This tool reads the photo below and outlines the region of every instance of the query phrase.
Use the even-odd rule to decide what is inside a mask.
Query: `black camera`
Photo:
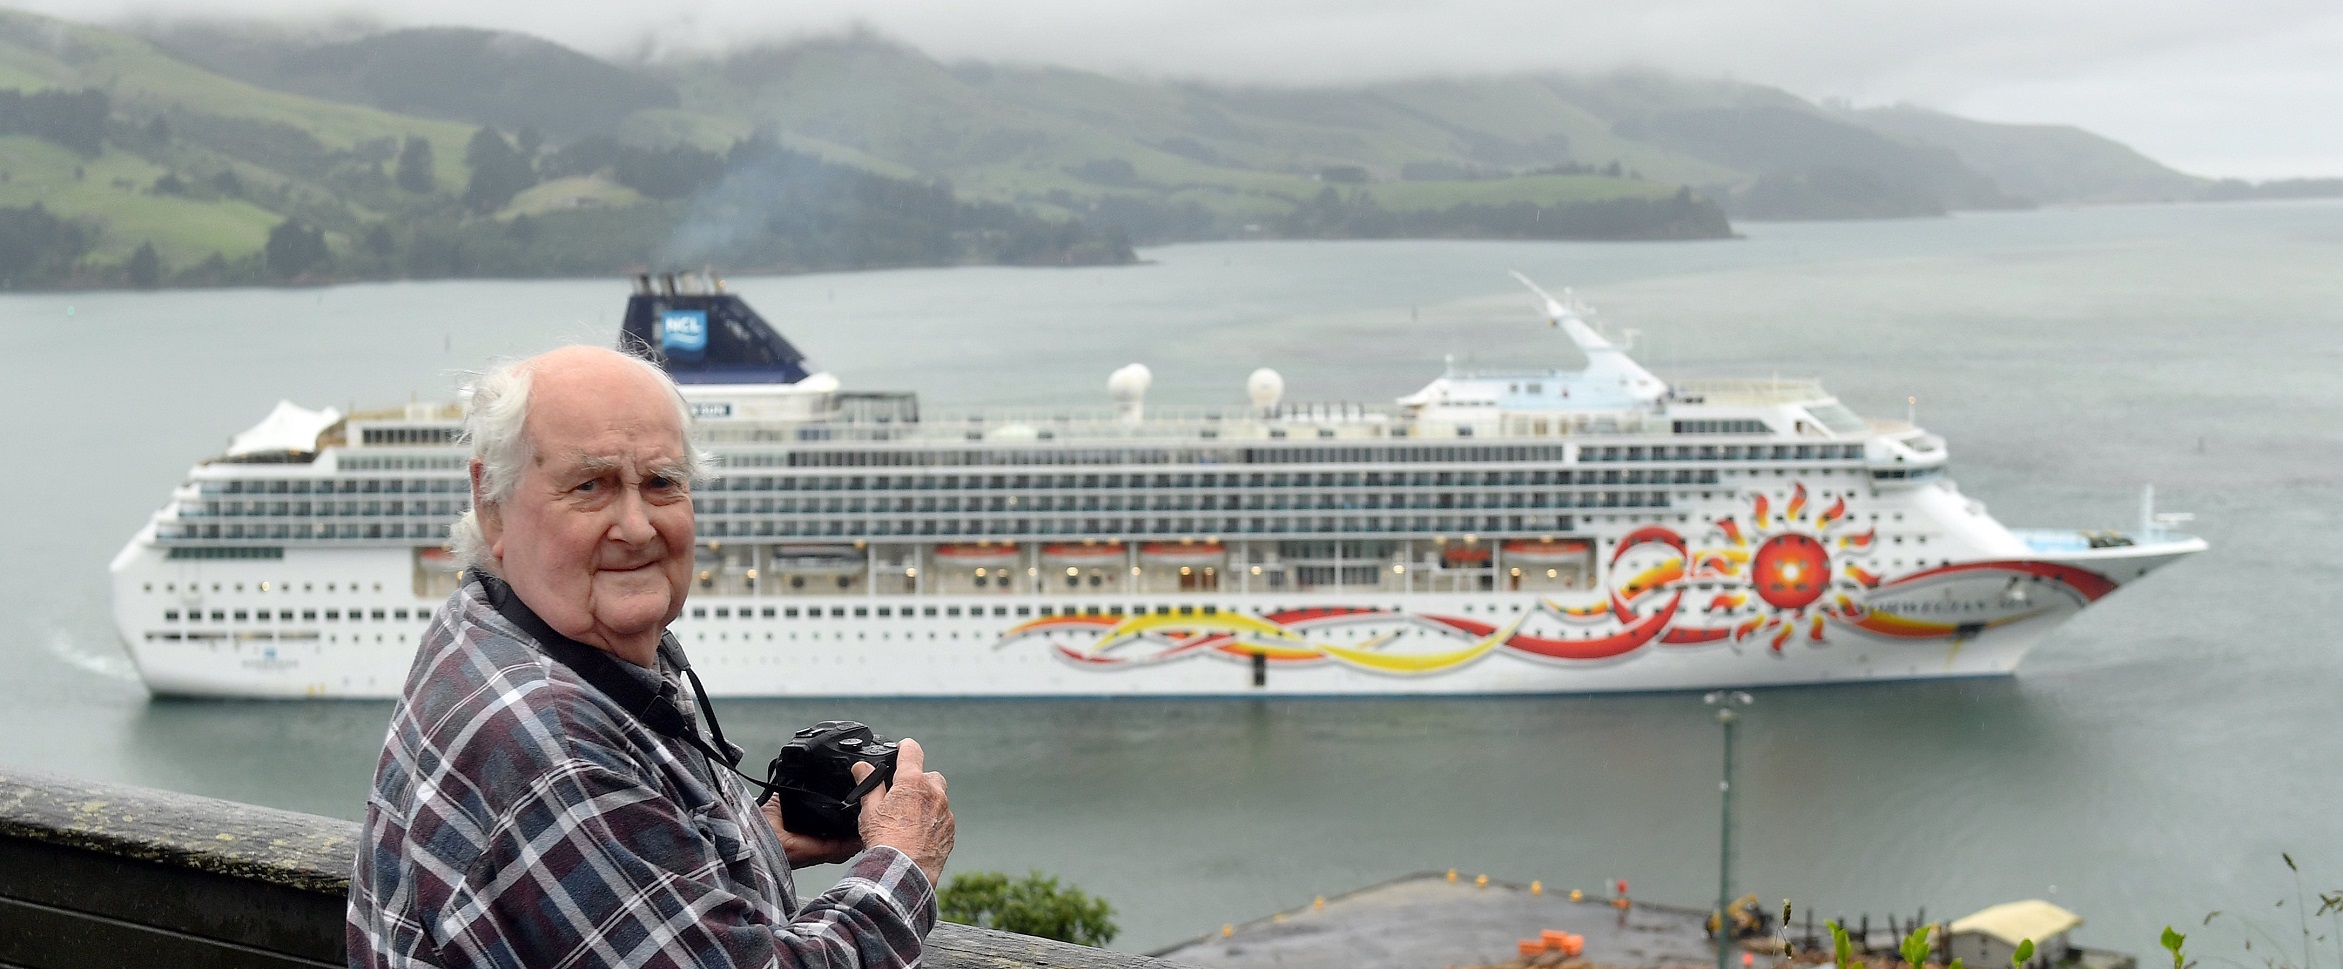
[[[784,828],[792,832],[831,840],[850,840],[859,837],[858,818],[863,796],[890,782],[897,764],[898,744],[876,735],[868,726],[856,721],[825,721],[796,732],[769,764],[764,796],[758,802],[779,796]],[[875,770],[858,785],[850,769],[857,762],[870,764]]]

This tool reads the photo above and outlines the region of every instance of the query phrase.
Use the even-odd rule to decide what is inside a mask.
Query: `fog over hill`
[[[1911,107],[1851,111],[1762,85],[1634,72],[1575,75],[1535,73],[1287,87],[1139,80],[1071,69],[944,61],[867,31],[653,63],[613,63],[527,35],[461,28],[305,32],[242,23],[150,23],[135,35],[19,14],[0,15],[0,90],[80,92],[85,135],[45,134],[42,106],[0,130],[0,171],[30,176],[0,182],[0,207],[29,204],[23,258],[0,256],[0,282],[249,282],[269,279],[605,273],[646,266],[705,263],[770,271],[962,262],[1055,262],[1129,259],[1129,243],[1236,237],[1710,238],[1729,234],[1727,219],[1912,218],[1966,209],[2235,197],[2256,187],[2214,186],[2077,128],[1991,124]]]
[[[629,69],[519,35],[443,29],[402,30],[349,40],[304,42],[293,36],[181,24],[152,31],[165,49],[225,73],[284,90],[512,129],[526,125],[560,137],[608,131],[639,141],[676,139],[716,148],[753,130],[769,130],[852,160],[938,177],[1027,204],[1047,204],[1054,189],[1085,204],[1106,200],[1161,202],[1190,190],[1207,209],[1229,207],[1210,191],[1251,175],[1300,175],[1322,180],[1327,168],[1358,167],[1373,181],[1478,181],[1547,169],[1604,171],[1613,164],[1653,181],[1694,185],[1747,217],[1888,216],[2042,203],[2186,198],[2194,181],[2106,140],[2069,129],[1980,123],[1912,108],[1858,112],[1828,110],[1771,87],[1639,73],[1575,76],[1532,74],[1314,87],[1270,87],[1136,81],[1071,70],[939,61],[867,32]],[[1835,180],[1871,195],[1830,199],[1811,183]]]

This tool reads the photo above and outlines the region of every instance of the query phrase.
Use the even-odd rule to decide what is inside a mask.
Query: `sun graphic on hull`
[[[1822,597],[1828,586],[1829,558],[1820,541],[1809,535],[1793,533],[1774,536],[1759,546],[1750,563],[1750,580],[1760,598],[1777,609],[1803,609]]]
[[[1694,565],[1691,578],[1718,580],[1744,588],[1719,594],[1708,605],[1708,613],[1734,615],[1746,610],[1755,614],[1731,627],[1734,643],[1763,637],[1777,654],[1803,624],[1812,643],[1825,643],[1825,617],[1854,620],[1863,610],[1848,595],[1832,595],[1834,580],[1866,588],[1877,586],[1879,579],[1850,561],[1836,560],[1832,549],[1859,551],[1872,547],[1874,531],[1852,532],[1843,495],[1821,512],[1812,514],[1807,490],[1801,482],[1778,513],[1764,493],[1753,497],[1747,531],[1737,517],[1714,521],[1723,539],[1722,547],[1702,551]]]

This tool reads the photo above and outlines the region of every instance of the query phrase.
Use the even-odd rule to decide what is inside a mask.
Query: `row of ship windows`
[[[181,522],[161,524],[157,529],[158,538],[165,540],[224,539],[333,540],[427,539],[436,542],[447,540],[452,530],[449,522],[379,523],[356,524],[352,523],[230,524]]]
[[[260,516],[377,517],[412,515],[452,515],[470,507],[468,498],[460,502],[451,500],[378,500],[356,501],[262,500],[231,501],[209,500],[181,505],[179,513],[183,516],[225,517]]]
[[[700,498],[696,509],[703,514],[825,513],[919,513],[975,511],[1009,511],[1029,513],[1092,511],[1167,511],[1210,510],[1527,508],[1616,506],[1631,499],[1622,496],[1648,494],[1652,505],[1665,505],[1667,498],[1661,493],[1583,492],[1440,493],[1252,495],[1163,495],[1123,497],[1118,495],[1052,496],[935,497],[794,499],[790,498]]]
[[[706,521],[701,528],[711,535],[784,534],[936,534],[987,533],[1048,534],[1106,534],[1125,530],[1124,517],[1079,519],[995,519],[939,520],[933,518],[890,521]],[[448,522],[373,524],[294,523],[284,524],[213,524],[183,522],[163,525],[157,531],[164,539],[282,539],[291,540],[445,538],[451,533]],[[1273,533],[1289,531],[1334,531],[1354,527],[1369,531],[1409,529],[1407,516],[1345,515],[1340,526],[1331,515],[1315,528],[1304,517],[1298,526],[1290,516],[1216,517],[1171,519],[1129,518],[1130,532],[1161,534],[1187,531]],[[1668,508],[1669,496],[1662,492],[1582,493],[1576,503],[1545,504],[1542,494],[1526,504],[1488,505],[1484,508]],[[1475,527],[1476,516],[1416,515],[1414,529]],[[1330,502],[1319,507],[1275,510],[1357,511],[1357,507],[1336,507]],[[887,513],[888,509],[864,509],[858,500],[848,514]],[[1536,522],[1510,527],[1539,527],[1556,516],[1532,515]],[[1489,529],[1506,528],[1499,516],[1487,516]],[[1568,528],[1568,516],[1560,516],[1559,527]],[[1476,507],[1467,501],[1458,508]],[[1004,508],[1012,512],[1032,509]],[[1154,510],[1186,510],[1163,507]]]
[[[986,488],[1251,487],[1396,485],[1437,486],[1573,483],[1572,471],[1516,471],[1360,472],[1240,472],[914,475],[861,477],[823,476],[727,476],[710,483],[713,490],[861,490],[941,490]],[[1804,460],[1861,459],[1863,445],[1727,445],[1584,448],[1581,461]],[[463,492],[469,487],[460,476],[431,479],[359,478],[333,480],[283,479],[201,481],[197,485],[202,494],[382,494]],[[823,466],[859,466],[851,462]],[[1378,449],[1332,449],[1364,452]]]
[[[1389,495],[1156,495],[1132,497],[1087,495],[960,497],[799,499],[782,497],[703,497],[700,510],[704,514],[917,512],[1004,511],[1044,512],[1244,509],[1248,510],[1400,508],[1548,508],[1546,494],[1515,492],[1505,494],[1396,492]],[[181,518],[311,516],[328,517],[451,516],[468,507],[468,501],[443,500],[313,502],[301,500],[206,501],[181,507]],[[1716,470],[1601,471],[1600,483],[1713,484],[1719,482]],[[1612,507],[1642,503],[1617,493],[1567,492],[1555,494],[1552,507]],[[387,536],[374,527],[361,534],[356,526],[327,524],[314,537],[407,537],[396,525]],[[1597,484],[1597,472],[1583,472],[1579,484]],[[1357,484],[1359,473],[1343,474],[1343,484]],[[1557,472],[1561,484],[1570,484],[1571,472]],[[1652,505],[1665,506],[1666,498],[1655,493]],[[1376,473],[1367,473],[1367,484],[1375,484]]]
[[[466,454],[360,456],[344,453],[338,461],[338,467],[345,471],[403,471],[426,470],[461,470],[468,467],[469,458]]]
[[[988,611],[986,606],[833,606],[826,609],[828,618],[983,618]],[[771,606],[694,607],[689,611],[693,619],[765,618],[816,619],[825,617],[824,607]],[[994,618],[1072,616],[1125,617],[1126,607],[1118,605],[1059,606],[1003,605],[990,606],[989,613]],[[1136,605],[1129,607],[1128,616],[1215,616],[1221,611],[1218,605]],[[408,621],[429,619],[425,610],[375,608],[371,610],[351,609],[347,614],[349,621],[382,620]],[[278,621],[336,621],[344,620],[344,611],[336,609],[275,610],[273,618]],[[209,610],[210,622],[266,622],[272,619],[271,610]],[[202,622],[207,615],[201,610],[165,610],[162,617],[169,622]],[[1253,606],[1252,613],[1286,612],[1287,606]]]
[[[262,581],[257,584],[258,591],[265,593],[274,591],[289,594],[294,590],[291,582]],[[262,549],[234,549],[233,551],[276,553],[270,555],[252,556],[281,559],[283,550],[279,548]],[[203,584],[199,582],[189,582],[185,584],[188,593],[201,593]],[[180,583],[169,582],[164,584],[165,591],[171,593],[180,592]],[[210,583],[210,591],[217,594],[223,592],[223,584],[217,581]],[[234,593],[246,592],[246,583],[236,582],[231,584]],[[303,582],[300,586],[300,591],[307,594],[314,591],[314,583]],[[340,583],[325,583],[326,590],[331,593],[340,591]],[[155,583],[149,582],[143,585],[143,591],[152,594],[155,590]],[[361,583],[351,582],[347,586],[352,593],[360,591]],[[375,581],[372,585],[372,592],[383,592],[383,584]],[[174,554],[182,549],[173,549]]]
[[[209,620],[215,622],[271,621],[272,617],[279,621],[296,621],[296,610],[239,609],[229,610],[215,609],[208,612]],[[353,608],[347,611],[349,621],[386,620],[405,621],[428,618],[428,614],[421,610],[375,608],[370,610]],[[165,621],[178,622],[184,617],[187,622],[199,622],[205,619],[206,611],[190,609],[183,613],[178,610],[164,610]],[[322,611],[315,609],[298,610],[299,621],[318,621]],[[345,613],[339,609],[324,609],[321,617],[327,621],[342,621]]]
[[[235,479],[198,481],[199,492],[206,495],[217,494],[380,494],[468,492],[469,486],[465,479],[456,476],[432,479],[359,478],[327,479],[284,478],[257,480]]]
[[[1348,516],[1292,516],[1039,519],[1023,518],[927,519],[897,519],[708,521],[700,524],[700,534],[713,537],[790,536],[814,537],[893,536],[1010,536],[1229,535],[1315,533],[1448,532],[1484,530],[1493,533],[1532,531],[1571,531],[1574,527],[1574,515],[1532,515]],[[1666,508],[1664,501],[1647,506],[1639,502],[1622,502],[1621,507]]]
[[[1407,516],[1380,516],[1156,518],[1012,519],[1008,518],[792,521],[712,521],[701,524],[701,535],[718,537],[764,535],[779,536],[1075,535],[1248,533],[1267,534],[1359,531],[1383,531],[1572,529],[1572,515],[1414,516],[1412,528]],[[300,541],[425,539],[436,542],[449,538],[448,523],[368,525],[170,523],[157,527],[161,540],[277,540]],[[1633,494],[1618,507],[1646,507],[1641,494]],[[1667,503],[1658,500],[1647,507],[1663,508]]]
[[[923,618],[980,618],[987,615],[987,606],[948,606],[903,607],[881,606],[829,607],[826,614],[831,618]],[[773,606],[713,607],[713,618],[755,618],[820,619],[826,611],[820,607]],[[1021,605],[1015,606],[990,606],[990,615],[997,618],[1044,616],[1059,616],[1061,607]],[[1220,612],[1218,605],[1180,606],[1159,605],[1152,608],[1157,615],[1214,616]],[[1063,615],[1125,616],[1124,606],[1067,606],[1062,607]],[[711,608],[692,607],[692,619],[710,619]],[[1149,614],[1148,606],[1132,606],[1131,615]]]
[[[860,491],[967,490],[1118,489],[1409,487],[1422,488],[1493,487],[1718,481],[1719,469],[1598,470],[1597,471],[1548,470],[1405,472],[1361,471],[1342,472],[1137,474],[941,476],[917,477],[857,476],[761,477],[737,476],[717,478],[701,488],[706,491]]]
[[[1248,495],[1156,495],[1131,499],[1129,508],[1163,510],[1224,507],[1259,509],[1355,507],[1410,507],[1419,508],[1474,507],[1486,498],[1485,507],[1545,507],[1545,494],[1486,495],[1473,492],[1401,492],[1388,495]],[[446,499],[322,501],[291,499],[224,501],[214,499],[180,506],[181,517],[311,516],[338,517],[451,516],[469,507],[469,502]],[[1029,496],[994,496],[989,499],[991,509],[1000,510],[1023,501],[1029,511],[1125,510],[1125,499],[1119,495],[1043,495]],[[1599,484],[1715,484],[1719,478],[1714,470],[1602,472]],[[800,511],[799,498],[739,498],[709,497],[703,499],[703,513]],[[871,500],[870,510],[914,511],[949,512],[963,510],[958,496]],[[805,499],[804,511],[865,511],[863,498],[851,499],[851,507],[841,507],[841,498]],[[982,510],[988,498],[968,498],[969,510]],[[1581,484],[1598,484],[1595,473],[1587,472]],[[1567,495],[1557,495],[1557,506],[1572,505]],[[1562,484],[1570,484],[1568,472],[1561,472]],[[1586,505],[1590,499],[1582,496],[1576,504]]]
[[[988,615],[988,607],[981,605],[961,606],[811,606],[692,607],[691,619],[740,619],[903,618],[982,618]],[[1196,605],[1136,604],[1127,608],[1121,604],[1098,605],[994,605],[989,608],[991,618],[1021,618],[1067,616],[1107,617],[1142,616],[1216,616],[1222,611],[1218,605]],[[1307,611],[1291,605],[1259,604],[1229,610],[1264,615]],[[1521,604],[1488,604],[1486,612],[1522,611]],[[1401,605],[1391,605],[1387,611],[1395,616],[1407,614]],[[1466,603],[1460,607],[1466,613],[1476,612],[1476,605]]]
[[[1013,606],[997,605],[988,608],[994,618],[1072,616],[1215,616],[1220,612],[1218,605],[1136,605],[1128,608],[1118,605]],[[986,606],[831,606],[826,609],[827,618],[980,618],[988,615]],[[769,606],[695,606],[689,611],[693,619],[765,618],[823,619],[825,607]],[[424,609],[348,609],[349,621],[405,621],[429,619]],[[345,613],[338,609],[274,610],[276,621],[330,621],[342,621]],[[209,610],[210,622],[264,622],[272,620],[272,610]],[[162,617],[169,622],[201,622],[206,618],[202,610],[165,610]],[[1286,606],[1253,606],[1250,611],[1261,614],[1290,610]],[[1710,583],[1696,583],[1693,589],[1710,590]],[[1466,603],[1462,611],[1473,613],[1476,607]],[[1914,566],[1928,566],[1927,560],[1914,560]],[[1905,560],[1898,558],[1891,565],[1902,568]],[[1517,602],[1509,606],[1515,613],[1522,610]],[[1392,606],[1392,613],[1404,612],[1400,606]],[[1949,558],[1938,563],[1949,566]]]
[[[1132,497],[1091,495],[960,497],[803,499],[766,497],[748,498],[709,497],[701,499],[701,514],[920,512],[1019,511],[1023,512],[1330,509],[1541,508],[1550,506],[1548,494],[1516,492],[1498,494],[1443,492],[1437,493],[1258,495],[1157,495]],[[292,500],[212,501],[180,507],[181,518],[453,516],[469,505],[449,501],[316,502]],[[1623,500],[1618,492],[1583,491],[1552,494],[1551,507],[1618,506]],[[1677,472],[1677,484],[1716,484],[1713,471],[1702,473],[1699,480],[1688,480],[1693,472]],[[1655,497],[1652,504],[1665,505],[1665,497]]]
[[[1574,515],[1366,515],[1143,518],[1013,519],[1008,518],[793,521],[708,521],[700,525],[703,537],[1009,536],[1022,535],[1109,536],[1127,534],[1267,534],[1376,532],[1444,532],[1483,529],[1493,533],[1542,529],[1569,531],[1576,527]],[[446,540],[451,529],[444,523],[343,525],[285,524],[179,524],[160,526],[158,536],[165,540]],[[1578,508],[1670,508],[1665,494],[1631,493],[1601,504]]]
[[[781,453],[733,453],[722,456],[727,467],[917,467],[940,466],[1305,464],[1309,463],[1391,464],[1567,461],[1569,451],[1562,445],[1417,446],[1395,445],[1240,448],[1158,448],[1102,449],[1077,447],[1007,450],[932,451],[861,449],[832,451],[804,450]],[[1580,461],[1861,459],[1865,448],[1861,443],[1840,444],[1713,444],[1589,446],[1578,449]],[[1747,432],[1745,427],[1726,427],[1729,422],[1709,422],[1717,433]],[[1469,428],[1459,428],[1460,435],[1469,435]]]
[[[1057,495],[970,497],[964,501],[959,497],[817,499],[704,497],[698,510],[707,514],[741,513],[944,512],[1020,509],[1031,512],[1148,510],[1334,508],[1416,508],[1547,507],[1548,495],[1541,493],[1401,492],[1388,494],[1166,495],[1139,496]],[[470,505],[447,500],[313,502],[305,500],[206,501],[181,505],[179,515],[184,518],[453,516]],[[1554,494],[1555,507],[1589,506],[1618,500],[1587,492]],[[1715,472],[1678,471],[1673,484],[1716,484]],[[1642,474],[1630,471],[1626,484],[1644,484]],[[1668,483],[1666,472],[1654,472],[1652,483]]]

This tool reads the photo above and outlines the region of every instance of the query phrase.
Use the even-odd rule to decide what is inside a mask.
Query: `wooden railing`
[[[359,829],[353,822],[0,765],[0,969],[73,969],[128,966],[185,969],[343,966],[346,893]],[[930,935],[922,965],[929,969],[1173,969],[1162,960],[944,923]]]

